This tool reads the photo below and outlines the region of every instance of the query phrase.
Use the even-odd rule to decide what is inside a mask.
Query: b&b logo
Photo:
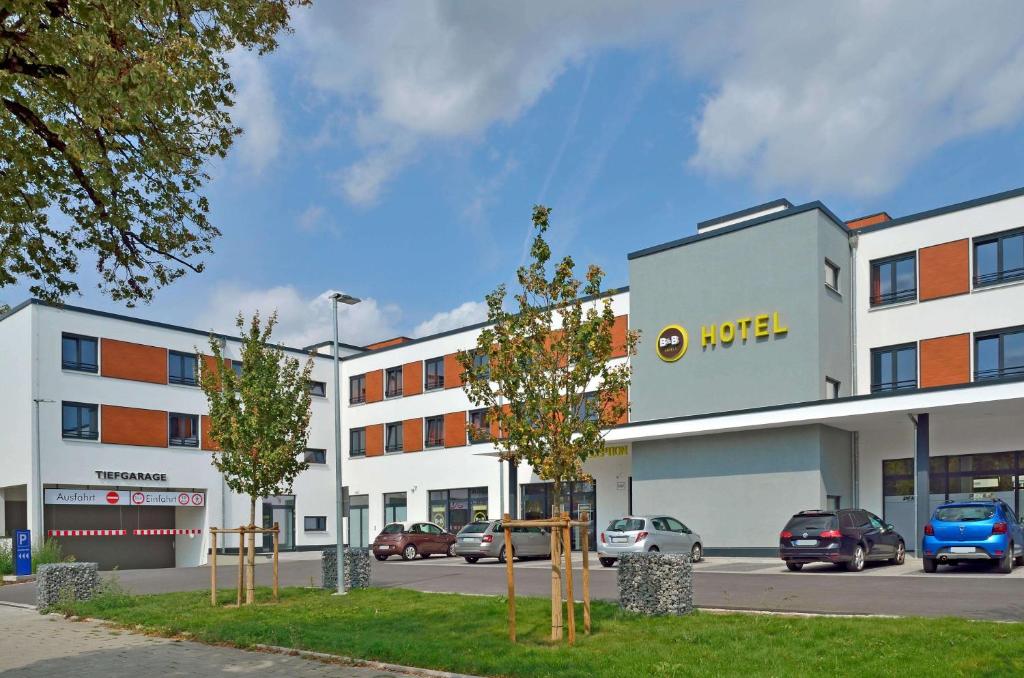
[[[683,327],[674,324],[667,326],[661,330],[657,337],[656,350],[658,357],[665,362],[673,362],[679,359],[686,353],[688,346],[688,333]]]

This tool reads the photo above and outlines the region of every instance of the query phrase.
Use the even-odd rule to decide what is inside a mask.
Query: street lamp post
[[[334,376],[334,417],[335,439],[336,491],[336,519],[337,541],[336,550],[337,590],[336,595],[342,595],[346,594],[344,577],[343,499],[341,437],[341,412],[339,347],[338,306],[339,302],[349,305],[360,303],[360,299],[341,293],[335,293],[331,295],[333,311],[334,335],[333,354]]]

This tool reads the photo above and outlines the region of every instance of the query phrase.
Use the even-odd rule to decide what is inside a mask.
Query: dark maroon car
[[[374,541],[371,548],[375,557],[380,561],[386,560],[390,555],[399,555],[405,560],[412,560],[418,556],[425,558],[435,555],[455,556],[456,535],[452,534],[435,524],[427,522],[397,522],[386,525]]]

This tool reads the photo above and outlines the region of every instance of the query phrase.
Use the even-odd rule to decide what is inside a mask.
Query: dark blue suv
[[[985,560],[998,562],[998,572],[1009,573],[1015,564],[1024,566],[1024,531],[1013,511],[1006,503],[998,499],[949,502],[935,509],[930,521],[924,526],[923,549],[923,568],[925,572],[935,572],[939,564],[955,564],[964,560]]]

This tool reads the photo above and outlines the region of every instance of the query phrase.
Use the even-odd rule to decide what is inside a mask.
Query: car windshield
[[[474,522],[466,525],[460,532],[464,534],[471,533],[482,533],[486,531],[489,525],[489,522]]]
[[[936,519],[945,522],[971,522],[991,519],[995,514],[995,508],[992,506],[968,505],[970,506],[954,506],[939,508],[936,512]]]
[[[835,516],[831,514],[825,514],[823,515],[802,515],[792,517],[786,526],[786,530],[797,532],[817,532],[835,528]]]
[[[644,519],[626,518],[611,521],[607,529],[609,531],[624,531],[622,532],[641,531],[644,527]]]
[[[390,524],[385,526],[381,532],[381,534],[401,534],[403,531],[403,526],[400,524],[394,523],[396,524]]]

